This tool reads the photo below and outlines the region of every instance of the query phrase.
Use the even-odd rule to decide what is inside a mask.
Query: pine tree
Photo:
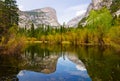
[[[18,25],[18,21],[19,17],[17,11],[18,13],[18,7],[17,9],[16,1],[14,0],[0,0],[0,40],[3,35],[6,39],[6,43],[8,40],[8,36],[9,38],[8,31],[13,25]]]
[[[16,3],[16,1],[14,0],[5,0],[4,4],[5,2],[5,9],[6,9],[5,11],[7,14],[6,13],[7,19],[8,22],[9,20],[8,27],[10,27],[15,24],[18,25],[18,18],[19,20],[18,13],[18,9]]]
[[[4,14],[3,10],[4,8],[4,4],[1,0],[0,2],[0,38],[3,34],[4,28],[5,28],[5,24],[3,20],[4,18],[3,14]]]
[[[36,36],[34,34],[36,33],[34,32],[35,30],[33,22],[31,25],[31,37],[32,37]]]

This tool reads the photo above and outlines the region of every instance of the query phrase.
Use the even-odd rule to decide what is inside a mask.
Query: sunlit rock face
[[[103,7],[104,6],[105,6],[109,9],[112,3],[112,0],[92,0],[92,5],[94,10],[97,10]]]
[[[90,5],[88,7],[85,17],[87,17],[92,9],[94,10],[98,10],[105,6],[106,6],[109,10],[112,3],[112,0],[92,0],[92,4],[91,2]]]
[[[84,14],[81,15],[76,17],[70,20],[67,24],[68,27],[77,27],[79,22],[84,16]]]
[[[29,11],[21,11],[17,12],[19,13],[19,26],[23,28],[26,28],[24,27],[29,28],[30,28],[32,23],[35,25],[35,28],[39,27],[41,24],[53,26],[55,27],[60,25],[58,22],[55,9],[48,7],[44,7],[46,8],[37,9]]]
[[[110,9],[110,7],[112,4],[113,0],[92,0],[92,4],[91,2],[90,5],[88,7],[84,17],[82,18],[87,18],[88,17],[91,10],[98,10],[102,8],[103,7],[108,7],[106,8]],[[84,26],[88,23],[87,22],[85,19],[84,21],[80,23],[80,25]]]
[[[112,3],[112,0],[92,0],[92,4],[91,2],[90,5],[89,5],[87,10],[85,14],[81,16],[76,17],[69,21],[67,25],[71,27],[78,27],[76,26],[80,23],[78,22],[82,20],[82,18],[87,17],[88,17],[89,14],[92,9],[94,10],[98,10],[102,8],[104,6],[105,6],[109,9]],[[86,25],[87,23],[88,22],[83,22],[82,25]]]
[[[115,12],[114,16],[115,15],[119,16],[120,14],[120,9],[116,12]]]

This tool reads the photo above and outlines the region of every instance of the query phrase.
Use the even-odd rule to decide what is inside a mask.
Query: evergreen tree
[[[3,34],[4,33],[6,32],[4,32],[5,26],[5,22],[6,24],[4,17],[4,7],[5,9],[4,2],[1,0],[0,1],[0,40]]]
[[[34,36],[35,32],[34,24],[32,22],[31,27],[31,37],[34,37],[35,35]]]
[[[18,7],[17,9],[16,1],[14,0],[0,0],[0,40],[3,35],[6,39],[6,43],[8,40],[8,36],[9,38],[8,31],[13,25],[18,25],[18,21],[19,17],[17,11],[18,13]]]
[[[16,25],[18,25],[18,20],[19,18],[18,13],[18,9],[16,3],[16,1],[14,0],[5,0],[4,4],[5,2],[5,11],[7,14],[6,13],[7,17],[7,21],[10,23],[8,23],[8,27],[10,27],[15,24]]]

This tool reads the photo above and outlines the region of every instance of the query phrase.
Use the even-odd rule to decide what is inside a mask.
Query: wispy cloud
[[[79,5],[70,7],[65,11],[68,12],[75,12],[76,17],[77,16],[81,15],[85,13],[89,4],[83,4]]]
[[[25,10],[23,5],[19,5],[18,8],[23,11]]]
[[[78,16],[84,14],[86,12],[86,8],[85,10],[81,10],[76,12],[76,16]]]
[[[72,10],[78,11],[87,9],[88,5],[89,4],[80,4],[82,5],[73,6],[67,9],[69,11],[74,11]]]

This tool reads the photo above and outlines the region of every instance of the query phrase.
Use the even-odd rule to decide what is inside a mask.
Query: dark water
[[[120,81],[120,53],[115,51],[113,48],[108,48],[90,47],[86,47],[80,46],[82,47],[66,46],[60,46],[44,45],[36,44],[32,44],[26,46],[24,53],[9,55],[0,55],[0,81]]]

